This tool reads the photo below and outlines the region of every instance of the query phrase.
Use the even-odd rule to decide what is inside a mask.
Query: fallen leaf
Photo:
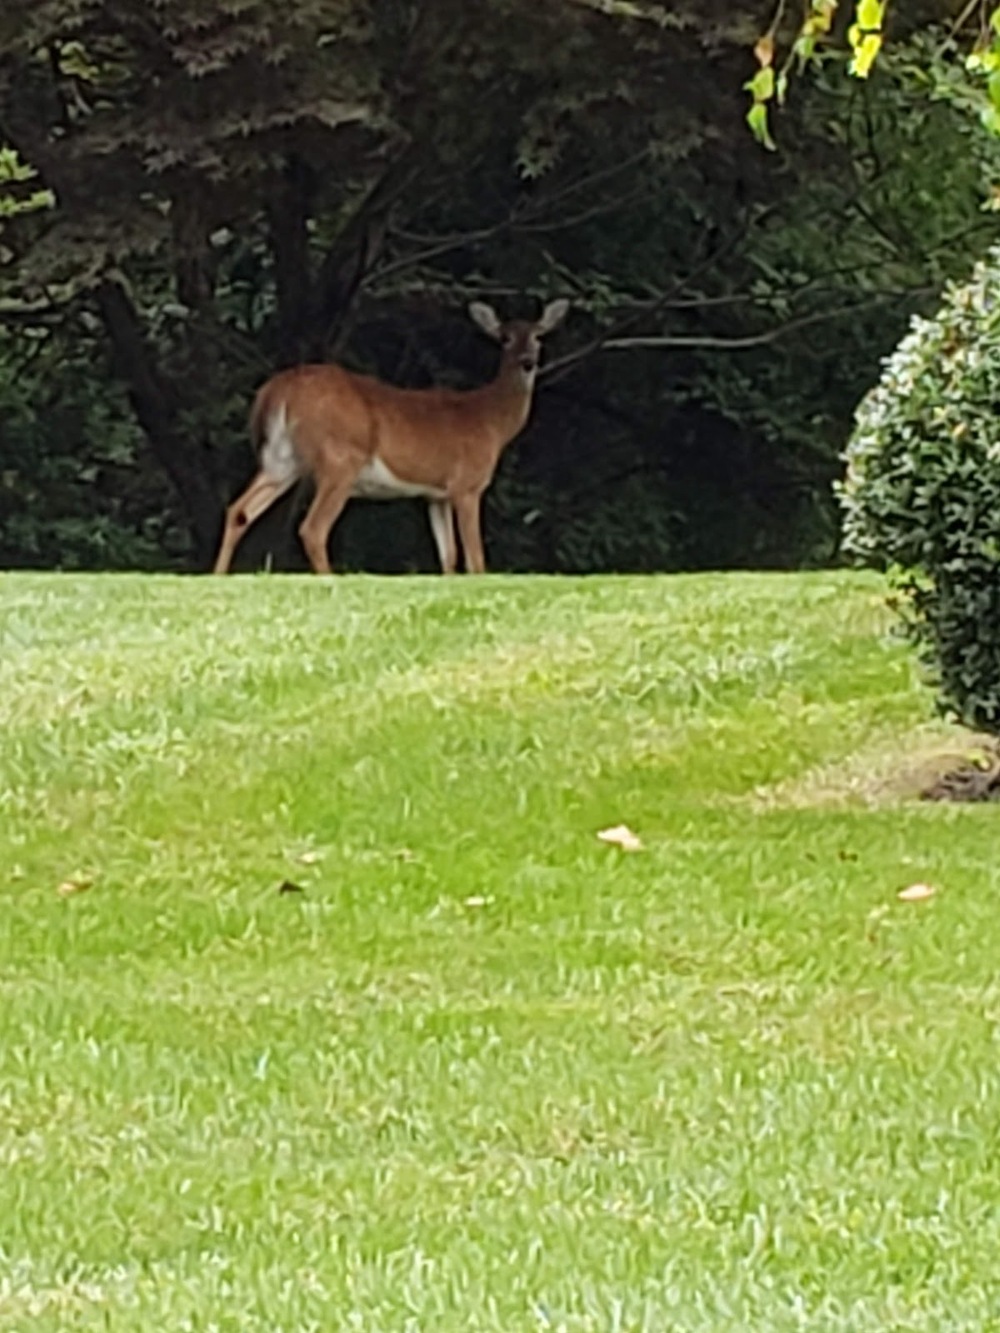
[[[280,895],[291,894],[300,894],[306,892],[301,886],[288,880],[284,880],[280,885],[278,891]]]
[[[493,901],[493,897],[487,897],[478,895],[474,895],[464,899],[464,906],[471,908],[480,908],[486,906]]]
[[[637,851],[643,849],[643,844],[637,835],[625,825],[621,825],[601,830],[597,834],[598,839],[607,844],[616,846],[625,851]]]
[[[60,883],[57,888],[58,895],[65,898],[89,890],[93,885],[93,879],[82,876],[77,876]]]
[[[321,858],[318,852],[310,850],[302,853],[297,857],[297,861],[304,865],[312,865],[317,863]]]
[[[926,900],[935,895],[936,889],[931,885],[924,883],[915,883],[897,892],[897,897],[900,901],[909,902],[917,902]]]

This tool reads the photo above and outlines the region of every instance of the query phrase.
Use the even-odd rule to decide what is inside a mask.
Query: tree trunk
[[[308,231],[309,206],[313,188],[312,172],[302,160],[294,156],[289,158],[268,202],[269,241],[274,263],[277,316],[277,367],[291,366],[301,362],[307,352],[311,272]]]
[[[419,173],[423,154],[417,146],[411,145],[392,161],[370,190],[323,258],[313,284],[315,294],[309,314],[308,339],[310,354],[319,359],[336,355],[349,327],[350,319],[364,282],[383,250],[392,212],[398,201]]]
[[[207,446],[191,443],[182,430],[181,398],[176,389],[161,376],[143,331],[139,315],[120,282],[108,277],[96,291],[97,304],[111,343],[117,371],[126,386],[132,407],[154,455],[173,484],[180,499],[191,536],[195,569],[210,569],[221,537],[222,505],[213,483]]]

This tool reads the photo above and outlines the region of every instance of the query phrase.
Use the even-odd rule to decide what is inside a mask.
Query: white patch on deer
[[[417,483],[411,483],[397,478],[381,459],[375,457],[366,463],[355,479],[351,494],[356,497],[371,500],[387,500],[418,497],[433,499],[442,499],[445,495],[444,490]]]
[[[303,469],[296,455],[293,437],[289,426],[286,406],[282,404],[267,420],[265,439],[260,452],[259,465],[265,473],[279,483],[287,483],[303,474]]]

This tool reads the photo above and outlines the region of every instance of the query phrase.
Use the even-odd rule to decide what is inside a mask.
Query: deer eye
[[[501,341],[503,347],[508,348],[512,346],[514,342],[514,336],[510,333],[503,333]]]

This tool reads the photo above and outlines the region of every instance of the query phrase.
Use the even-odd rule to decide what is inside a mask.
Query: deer
[[[316,491],[298,531],[313,572],[331,574],[327,545],[330,532],[351,497],[378,500],[418,497],[427,501],[431,529],[443,573],[450,576],[457,568],[456,518],[467,573],[482,574],[486,568],[481,529],[481,503],[505,448],[520,434],[529,419],[543,340],[566,316],[570,302],[560,298],[547,304],[537,321],[502,321],[490,305],[472,301],[467,312],[478,328],[501,345],[500,364],[493,380],[475,389],[401,388],[332,363],[304,365],[275,373],[257,392],[250,414],[250,432],[259,467],[246,489],[228,506],[214,573],[226,574],[239,542],[250,526],[293,486],[308,477]]]

